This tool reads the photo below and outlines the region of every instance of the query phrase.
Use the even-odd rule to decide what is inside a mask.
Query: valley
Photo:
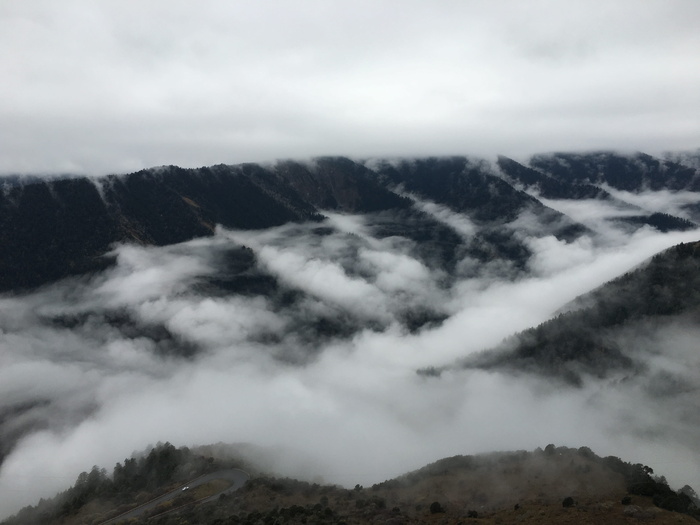
[[[429,499],[442,500],[449,517],[462,520],[471,509],[494,520],[535,520],[541,511],[561,519],[586,509],[614,522],[623,519],[626,487],[609,478],[545,498],[517,487],[495,499],[496,479],[484,509],[466,495],[440,496],[433,487],[450,485],[445,479],[426,482],[422,496],[381,485],[443,458],[537,448],[553,442],[579,467],[581,447],[634,464],[653,465],[673,490],[700,486],[697,444],[700,440],[699,300],[700,176],[690,155],[665,158],[606,152],[537,155],[528,162],[457,157],[354,160],[340,157],[186,169],[170,166],[105,177],[3,178],[0,199],[0,518],[62,491],[92,465],[111,465],[158,441],[189,448],[215,443],[246,443],[267,451],[247,460],[259,474],[248,483],[255,498],[240,508],[242,494],[222,499],[220,513],[270,513],[275,507],[261,501],[275,496],[286,509],[296,504],[310,512],[326,485],[350,523],[369,511],[391,521],[391,508],[400,507],[403,522],[431,521]],[[269,487],[268,477],[315,484],[310,497],[284,496]],[[353,486],[380,486],[359,507]],[[487,470],[461,480],[463,486],[487,482]],[[568,495],[580,498],[578,507],[566,511],[560,503]],[[654,507],[653,497],[640,495],[638,507]],[[522,499],[522,513],[501,515]],[[558,483],[547,482],[539,490],[547,495]],[[386,508],[372,504],[374,494],[385,499]],[[584,492],[604,486],[595,497]]]

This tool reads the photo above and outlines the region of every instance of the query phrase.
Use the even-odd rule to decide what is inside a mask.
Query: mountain
[[[316,211],[306,204],[282,202],[250,181],[243,166],[237,169],[218,167],[192,170],[168,167],[140,172],[121,177],[115,176],[97,180],[78,178],[37,182],[12,186],[3,194],[0,202],[3,255],[0,261],[0,290],[37,286],[65,276],[103,268],[107,262],[101,259],[114,242],[135,242],[140,244],[167,245],[211,234],[216,224],[245,228],[264,228],[295,220],[315,219]]]
[[[372,166],[383,182],[398,191],[444,205],[455,212],[466,214],[479,228],[469,243],[469,254],[484,262],[496,259],[512,260],[519,268],[523,268],[531,254],[530,250],[518,237],[517,229],[508,226],[525,213],[532,216],[543,234],[551,234],[560,239],[572,240],[587,232],[586,228],[558,212],[544,205],[534,197],[517,189],[497,175],[494,169],[486,162],[465,157],[444,157],[446,158],[406,159],[397,162],[375,161]]]
[[[279,477],[260,470],[239,452],[247,447],[218,446],[177,449],[167,442],[136,458],[129,458],[115,466],[111,476],[97,467],[80,475],[74,486],[53,498],[23,509],[17,515],[2,522],[7,525],[93,523],[190,523],[208,524],[307,523],[331,524],[348,523],[456,523],[472,520],[482,523],[559,523],[593,518],[605,523],[621,523],[653,519],[655,523],[693,523],[700,519],[697,495],[690,486],[675,492],[646,465],[628,463],[614,456],[600,458],[587,447],[576,449],[551,445],[533,452],[522,451],[448,457],[434,462],[419,469],[365,488],[358,484],[352,489]],[[234,467],[243,467],[254,473],[242,488],[231,492],[227,490],[232,483],[224,477]],[[169,493],[176,497],[151,509],[146,502],[158,495]],[[195,486],[202,475],[210,482]]]
[[[667,190],[700,192],[700,178],[696,169],[670,160],[659,159],[643,153],[624,155],[611,152],[598,152],[600,153],[577,154],[563,153],[534,155],[530,160],[530,166],[558,180],[572,181],[579,184],[606,185],[618,190],[634,192]]]
[[[663,325],[680,320],[695,323],[700,313],[700,242],[680,244],[655,256],[640,267],[582,296],[563,308],[561,313],[549,321],[511,337],[498,347],[467,358],[460,365],[466,368],[505,369],[520,373],[526,371],[542,373],[561,378],[574,384],[582,384],[582,374],[601,378],[622,372],[639,372],[645,367],[639,354],[642,346],[631,344],[628,333],[637,332],[646,335]],[[699,388],[700,384],[690,385],[681,374],[674,378],[665,378],[691,389]]]
[[[612,187],[617,189],[637,192],[650,190],[669,189],[676,191],[697,191],[697,170],[674,163],[667,162],[672,168],[664,170],[659,166],[660,161],[644,163],[637,158],[622,157],[609,154],[596,154],[583,157],[561,154],[547,156],[541,155],[533,157],[531,162],[533,167],[524,166],[507,157],[499,156],[497,164],[505,178],[512,184],[547,199],[582,200],[593,199],[605,201],[624,209],[634,210],[636,214],[617,219],[622,223],[637,227],[647,225],[662,231],[683,231],[693,229],[696,225],[690,220],[658,212],[650,214],[638,207],[612,196],[604,187]],[[676,179],[669,171],[682,171],[685,177],[685,186]],[[697,220],[696,210],[688,209],[690,216]],[[637,155],[644,161],[648,161],[649,156]]]
[[[608,192],[596,185],[582,182],[572,177],[557,177],[531,167],[525,166],[504,156],[499,156],[497,164],[508,181],[515,185],[520,185],[526,189],[536,191],[540,196],[551,199],[613,199]]]
[[[392,212],[396,218],[385,222],[386,235],[405,235],[423,243],[432,236],[444,263],[450,266],[466,253],[482,261],[504,259],[523,269],[531,253],[508,225],[527,211],[545,231],[561,239],[572,240],[586,232],[585,227],[542,204],[537,198],[513,187],[538,190],[543,197],[570,199],[610,199],[601,184],[640,192],[643,188],[698,191],[700,187],[697,171],[668,160],[663,161],[641,154],[629,158],[608,153],[588,155],[559,154],[533,157],[528,168],[502,156],[495,167],[485,161],[458,157],[359,162],[337,157],[320,158],[306,163],[286,161],[270,165],[217,166],[189,169],[168,166],[96,179],[73,177],[51,179],[4,177],[0,197],[0,292],[35,287],[67,276],[102,270],[112,262],[106,255],[113,244],[126,242],[162,246],[213,234],[216,225],[234,229],[261,229],[293,222],[321,219],[323,210],[357,213]],[[480,228],[460,253],[458,246],[464,242],[413,206],[410,195],[446,206],[455,212],[466,214]],[[640,211],[639,215],[625,219],[633,230],[646,224],[665,231],[689,229],[695,226],[685,218]],[[416,221],[422,233],[414,234]]]

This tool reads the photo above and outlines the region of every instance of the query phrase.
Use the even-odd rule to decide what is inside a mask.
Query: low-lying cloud
[[[700,232],[660,233],[646,227],[626,236],[600,219],[589,223],[597,232],[568,243],[549,236],[522,235],[532,254],[527,273],[514,280],[472,277],[446,281],[444,273],[415,256],[413,242],[401,237],[377,237],[367,216],[332,215],[322,224],[295,224],[258,232],[219,230],[214,237],[161,248],[129,246],[115,247],[116,265],[102,274],[66,280],[25,295],[6,295],[0,302],[0,410],[7,414],[0,439],[16,442],[0,468],[0,517],[69,486],[78,474],[95,464],[109,467],[150,443],[167,440],[176,445],[247,442],[292,450],[294,455],[276,466],[277,472],[351,486],[382,481],[444,456],[502,449],[531,449],[548,444],[591,447],[597,453],[650,464],[674,485],[700,485],[696,445],[700,437],[700,421],[681,416],[698,406],[693,396],[681,391],[658,397],[646,379],[587,381],[581,389],[564,389],[534,376],[511,376],[474,370],[445,372],[438,380],[415,374],[420,367],[446,365],[469,353],[492,347],[514,332],[545,321],[568,301],[636,266],[654,253],[680,242],[697,240]],[[690,389],[699,385],[691,355],[697,327],[681,322],[663,327],[663,341],[640,352],[653,375],[683,371]],[[468,237],[473,230],[468,218],[421,202],[420,208]],[[253,251],[255,263],[227,280],[233,254],[241,254],[242,245]],[[418,330],[408,328],[405,319],[412,311],[435,315]],[[580,205],[578,219],[602,211],[599,201]],[[243,278],[253,286],[232,294],[228,286],[240,286]],[[576,211],[565,203],[551,202],[552,207]]]

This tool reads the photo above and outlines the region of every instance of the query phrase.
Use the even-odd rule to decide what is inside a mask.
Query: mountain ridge
[[[636,323],[645,324],[649,327],[664,320],[689,317],[695,319],[700,312],[700,250],[700,241],[676,245],[655,255],[636,268],[575,299],[561,308],[555,316],[537,326],[510,336],[501,345],[464,358],[455,366],[462,369],[506,370],[512,373],[535,372],[558,378],[572,385],[581,386],[585,376],[604,378],[622,372],[635,374],[643,372],[643,366],[633,353],[623,351],[614,334]],[[438,375],[451,366],[441,368],[428,368],[420,370],[420,374],[428,376]]]
[[[497,166],[465,157],[435,157],[364,163],[341,157],[320,157],[309,162],[283,161],[268,166],[255,164],[221,165],[192,169],[165,166],[123,175],[111,175],[100,178],[70,177],[50,179],[7,177],[0,196],[0,291],[36,287],[70,275],[100,270],[111,263],[105,255],[114,243],[125,242],[162,246],[212,234],[216,225],[237,229],[261,229],[296,221],[321,220],[323,209],[348,213],[410,210],[411,201],[393,190],[398,187],[468,215],[475,222],[501,226],[515,219],[525,209],[530,209],[544,225],[569,221],[552,232],[570,241],[583,233],[586,228],[543,205],[538,199],[513,187],[513,183],[535,184],[544,195],[572,198],[609,198],[604,190],[589,183],[619,183],[622,171],[632,182],[617,185],[640,191],[645,185],[670,184],[673,190],[700,191],[700,180],[695,169],[645,156],[631,158],[605,154],[605,166],[611,166],[607,176],[580,175],[581,170],[596,166],[597,159],[560,154],[533,157],[534,169],[500,157]],[[511,257],[520,266],[528,256],[527,249],[515,238],[502,238],[491,227],[473,247],[483,257]],[[694,225],[684,218],[646,215],[626,219],[632,229],[645,225],[681,231]],[[554,183],[559,190],[546,189]]]

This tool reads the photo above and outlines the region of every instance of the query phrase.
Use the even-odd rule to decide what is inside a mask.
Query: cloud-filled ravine
[[[218,442],[249,443],[285,450],[274,467],[277,473],[350,485],[379,482],[444,456],[495,450],[532,449],[549,444],[590,447],[598,453],[651,464],[675,486],[700,485],[698,398],[698,325],[674,319],[655,332],[666,351],[645,353],[646,373],[586,379],[581,387],[571,387],[534,374],[512,375],[504,372],[450,369],[437,378],[415,373],[426,367],[449,365],[467,355],[493,347],[514,333],[543,322],[576,297],[632,269],[666,247],[699,239],[700,230],[663,233],[645,226],[633,232],[611,219],[627,213],[607,201],[547,201],[548,205],[590,228],[587,233],[568,241],[527,226],[534,220],[525,212],[508,224],[531,253],[524,269],[464,257],[448,271],[433,264],[414,239],[385,233],[389,212],[360,214],[324,212],[325,219],[251,231],[218,228],[213,236],[161,247],[118,244],[111,254],[117,262],[103,271],[67,278],[34,290],[0,297],[0,429],[5,457],[0,468],[0,515],[6,515],[68,486],[78,473],[95,465],[108,466],[156,441],[169,441],[177,446]],[[468,240],[478,229],[468,216],[407,192],[414,208]],[[684,376],[685,394],[656,396],[648,381],[657,371]],[[696,194],[657,194],[646,199],[657,206],[700,201]]]

